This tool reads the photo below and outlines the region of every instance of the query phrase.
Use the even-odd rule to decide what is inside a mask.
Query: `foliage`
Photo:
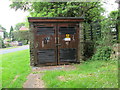
[[[4,32],[4,40],[6,37],[7,39],[9,35],[7,31],[5,29]]]
[[[103,46],[101,47],[97,47],[97,52],[93,55],[91,60],[110,60],[110,58],[112,51],[111,47],[107,46]]]
[[[112,53],[112,48],[114,43],[113,42],[113,38],[111,34],[111,29],[112,31],[111,26],[112,24],[113,26],[114,21],[113,24],[110,20],[110,18],[106,18],[108,19],[104,19],[104,20],[100,22],[101,28],[101,36],[95,43],[96,51],[94,55],[92,56],[91,60],[110,60],[110,57]]]
[[[105,10],[101,7],[103,5],[99,2],[30,2],[32,3],[28,2],[12,2],[12,5],[11,3],[10,7],[15,9],[16,10],[20,9],[24,10],[28,10],[30,12],[30,16],[35,17],[85,17],[88,22],[90,22],[94,20],[96,20],[101,17],[101,13]]]
[[[18,23],[16,24],[14,29],[17,30],[18,30],[23,26],[25,26],[25,23],[23,21],[22,23]]]
[[[2,38],[0,36],[0,48],[4,48],[5,46]]]
[[[118,16],[117,20],[118,19],[117,27],[118,25],[117,29],[118,27],[119,38],[118,36],[119,42],[120,44],[120,3],[119,3]]]
[[[29,38],[29,30],[23,30],[19,31],[16,31],[12,32],[12,33],[14,37],[13,39],[17,41],[22,41],[23,44],[28,44]]]
[[[6,32],[6,29],[1,25],[0,24],[0,29],[2,29],[4,33],[4,38],[7,38],[8,36],[8,32]]]
[[[13,38],[12,32],[14,31],[13,27],[11,25],[10,29],[9,38]]]
[[[87,57],[91,54],[93,55],[92,60],[109,60],[110,58],[110,56],[112,52],[112,47],[115,42],[116,44],[117,39],[116,41],[116,34],[117,32],[115,31],[117,22],[118,11],[112,11],[109,16],[108,18],[103,18],[103,19],[92,22],[90,24],[88,23],[84,23],[84,39],[85,43],[84,48],[85,46],[84,55],[84,56],[89,58],[91,57]],[[95,44],[93,46],[92,44],[92,48],[89,42],[91,42],[91,41]],[[93,52],[95,53],[92,53]]]
[[[112,45],[113,41],[112,32],[115,32],[117,36],[118,32],[117,31],[117,27],[118,19],[117,21],[118,11],[112,11],[109,15],[109,17],[105,20],[102,22],[101,21],[102,27],[102,33],[103,37],[102,35],[103,40],[107,41],[105,42],[107,46],[107,43],[111,43]],[[112,30],[115,29],[114,31]],[[116,37],[116,39],[117,39],[117,38]]]
[[[26,2],[12,2],[12,5],[11,3],[10,7],[15,9],[16,10],[20,9],[25,11],[26,10],[30,9],[30,5],[31,7],[30,3]]]
[[[44,72],[44,75],[42,79],[44,80],[46,87],[47,88],[118,88],[118,62],[113,60],[106,61],[102,60],[104,61],[95,60],[97,61],[85,61],[87,62],[80,64],[82,65],[76,65],[75,64],[76,68],[75,70],[60,70],[61,69],[57,70],[49,71]],[[62,68],[64,69],[64,67]]]
[[[109,19],[110,18],[113,20],[117,20],[118,14],[118,10],[114,11],[111,11],[109,15]]]
[[[108,19],[109,17],[111,24],[111,28],[112,26],[114,31],[114,29],[117,30],[112,32],[116,33],[117,37],[115,38],[119,40],[116,42],[120,42],[120,36],[119,38],[120,34],[119,25],[120,20],[118,18],[118,13],[119,15],[118,10],[114,11],[113,11],[110,13]]]
[[[120,42],[120,24],[119,22],[118,27],[119,33],[118,34],[119,44]]]
[[[118,22],[117,18],[118,20],[118,10],[115,11],[111,11],[108,18],[109,18],[110,22],[109,22],[111,25],[111,27],[115,27],[117,30],[117,26],[116,28]]]
[[[2,59],[1,58],[0,61],[2,60],[2,68],[1,66],[0,69],[2,69],[2,88],[22,88],[23,84],[25,81],[27,76],[30,72],[30,67],[29,63],[30,65],[29,59],[30,55],[29,57],[29,50],[22,50],[24,51],[19,51],[11,53],[5,54],[2,55]]]
[[[0,24],[0,29],[5,30],[7,30],[1,25]]]

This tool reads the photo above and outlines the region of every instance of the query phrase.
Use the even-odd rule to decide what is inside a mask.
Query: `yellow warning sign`
[[[66,34],[64,40],[65,41],[71,41],[70,34]]]
[[[66,34],[66,38],[70,38],[70,34]]]

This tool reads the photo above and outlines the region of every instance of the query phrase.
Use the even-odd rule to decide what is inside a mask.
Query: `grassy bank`
[[[29,60],[30,62],[29,57],[30,59],[29,53],[29,49],[27,50],[19,51],[11,53],[5,54],[2,55],[2,68],[1,66],[2,72],[2,87],[5,88],[21,88],[26,79],[26,76],[30,73],[30,69]]]
[[[82,64],[78,64],[74,65],[76,68],[75,70],[67,71],[60,70],[50,71],[45,71],[42,79],[44,80],[47,89],[48,88],[117,88],[118,86],[118,65],[117,61],[113,60],[105,61],[96,60],[98,61],[86,61],[86,62]],[[27,76],[30,72],[29,57],[29,50],[24,50],[22,51],[21,51],[5,54],[2,55],[2,67],[0,67],[1,70],[2,68],[2,87],[5,88],[22,88],[23,84],[25,81]],[[0,56],[1,58],[1,54]]]
[[[46,71],[43,77],[44,82],[45,81],[47,89],[48,88],[117,88],[118,86],[118,68],[117,61],[113,61],[111,60],[109,61],[90,61],[80,65],[75,65],[76,69],[77,68],[76,70],[68,71]]]

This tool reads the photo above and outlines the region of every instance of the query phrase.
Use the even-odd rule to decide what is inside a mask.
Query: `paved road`
[[[13,52],[17,51],[26,50],[24,49],[29,49],[29,45],[25,45],[23,46],[22,46],[10,49],[7,49],[3,50],[5,49],[0,50],[0,54],[4,54]]]

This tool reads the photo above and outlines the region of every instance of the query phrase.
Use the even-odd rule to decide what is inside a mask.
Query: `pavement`
[[[0,54],[4,54],[13,52],[18,51],[29,49],[29,45],[23,45],[25,46],[20,46],[15,48],[7,49],[2,49],[0,50]]]

